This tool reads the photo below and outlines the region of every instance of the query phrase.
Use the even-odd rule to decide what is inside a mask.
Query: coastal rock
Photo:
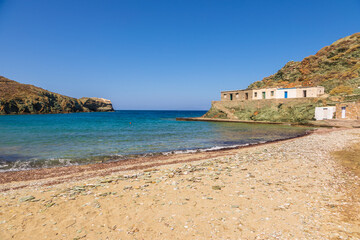
[[[87,108],[89,111],[94,112],[109,112],[114,111],[111,101],[107,99],[101,98],[89,97],[91,98],[85,97],[81,98],[79,100],[84,108]]]
[[[99,98],[84,98],[78,99],[74,98],[51,92],[35,86],[26,84],[22,84],[4,77],[0,76],[0,114],[34,114],[57,113],[91,112],[97,112],[114,111],[110,100]]]

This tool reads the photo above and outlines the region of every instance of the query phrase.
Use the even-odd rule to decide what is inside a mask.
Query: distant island
[[[274,74],[261,80],[250,84],[247,89],[241,90],[221,91],[221,101],[213,101],[211,109],[202,118],[223,119],[228,119],[250,121],[287,122],[305,123],[314,119],[316,107],[326,107],[331,106],[341,108],[351,107],[355,110],[360,108],[360,33],[357,33],[338,40],[329,46],[324,47],[314,55],[305,58],[300,62],[290,61],[282,68]],[[353,115],[353,119],[360,117],[359,112],[357,117]],[[339,113],[336,118],[340,117]]]
[[[91,112],[109,112],[114,111],[111,101],[103,98],[85,97],[78,99],[51,92],[35,86],[27,84],[23,84],[6,78],[0,75],[0,114],[37,114],[60,113]]]

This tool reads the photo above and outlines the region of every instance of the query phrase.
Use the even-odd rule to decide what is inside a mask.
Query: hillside
[[[104,111],[113,111],[112,103],[109,100],[96,98],[86,98],[78,99],[51,92],[35,86],[26,84],[22,84],[4,77],[0,76],[0,114],[25,114],[48,113],[62,113],[81,112]]]
[[[326,93],[330,93],[334,89],[333,93],[341,91],[345,91],[348,93],[357,92],[358,86],[360,86],[360,33],[356,33],[352,35],[338,40],[329,46],[324,47],[314,55],[305,58],[300,62],[289,61],[286,65],[273,75],[264,78],[263,80],[255,82],[248,87],[251,89],[273,87],[284,87],[315,86],[324,86]]]

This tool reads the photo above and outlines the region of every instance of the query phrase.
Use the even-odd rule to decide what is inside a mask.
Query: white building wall
[[[276,88],[268,88],[266,89],[261,89],[253,90],[253,99],[259,100],[259,99],[274,99],[276,95]],[[264,97],[264,92],[265,94],[265,98]]]
[[[284,99],[285,97],[285,92],[287,92],[287,98],[304,98],[304,89],[306,92],[306,97],[316,97],[320,96],[324,94],[324,87],[319,86],[317,87],[309,87],[287,88],[278,88],[280,89],[275,88],[257,89],[253,90],[252,95],[252,100],[269,99]],[[265,99],[263,94],[263,93],[265,93]],[[236,98],[236,96],[234,93],[234,98]],[[274,95],[271,94],[273,93]]]
[[[329,106],[327,107],[316,107],[315,110],[315,118],[316,120],[320,120],[333,119],[334,115],[334,114],[336,111],[336,107]]]
[[[277,89],[276,92],[276,98],[279,99],[284,99],[285,97],[285,92],[288,92],[288,94],[287,98],[297,98],[297,91],[294,87],[294,89]]]

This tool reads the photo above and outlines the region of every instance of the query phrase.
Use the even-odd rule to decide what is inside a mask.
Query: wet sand
[[[67,168],[45,169],[14,173],[0,173],[0,239],[297,239],[360,239],[360,195],[358,190],[360,182],[357,172],[352,170],[337,155],[349,159],[346,154],[335,154],[340,151],[349,152],[356,143],[360,143],[360,128],[334,131],[326,130],[303,137],[285,141],[244,148],[213,152],[174,155],[130,160],[126,162],[78,166]]]

